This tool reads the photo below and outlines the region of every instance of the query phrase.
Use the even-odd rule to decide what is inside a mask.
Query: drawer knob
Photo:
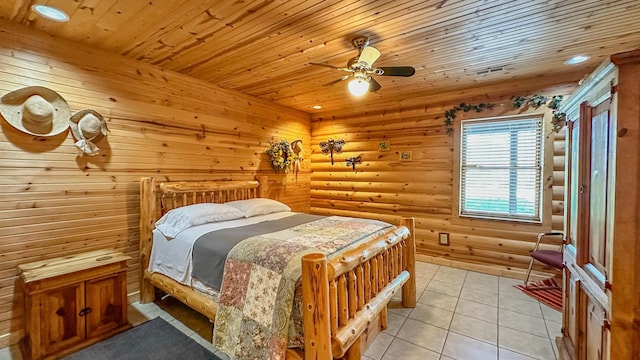
[[[56,312],[55,311],[56,315],[60,316],[64,316],[64,308],[59,308]]]

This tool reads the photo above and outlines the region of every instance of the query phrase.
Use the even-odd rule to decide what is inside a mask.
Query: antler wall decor
[[[345,142],[344,140],[336,140],[330,139],[326,142],[320,142],[319,145],[321,148],[323,153],[325,154],[330,153],[331,161],[332,166],[334,163],[333,157],[333,153],[340,153]]]
[[[345,160],[346,166],[351,166],[354,171],[355,171],[355,165],[357,164],[361,164],[362,162],[361,155],[360,155],[356,157],[352,157],[348,158]]]

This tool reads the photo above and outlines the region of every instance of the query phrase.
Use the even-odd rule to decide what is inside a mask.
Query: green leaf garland
[[[553,114],[552,124],[555,132],[559,132],[565,124],[567,114],[558,112],[557,111],[563,99],[562,95],[554,96],[550,99],[542,95],[537,94],[528,98],[521,96],[515,98],[511,104],[513,108],[519,108],[525,105],[529,105],[537,108],[545,104],[551,109]],[[470,104],[462,103],[444,112],[445,117],[444,122],[448,136],[453,133],[453,125],[458,111],[468,112],[473,110],[479,113],[486,109],[491,109],[497,104],[489,103]]]

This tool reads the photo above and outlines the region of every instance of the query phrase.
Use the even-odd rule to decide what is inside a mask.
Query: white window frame
[[[465,120],[460,123],[459,132],[458,150],[457,167],[458,185],[456,190],[458,199],[456,215],[461,218],[472,218],[495,220],[503,220],[536,224],[542,224],[545,217],[543,204],[545,196],[543,186],[543,178],[545,171],[545,150],[544,127],[544,118],[543,114],[530,114],[523,116],[499,117],[469,120]],[[537,155],[537,197],[537,213],[530,217],[526,216],[510,215],[508,213],[473,211],[465,211],[463,202],[464,186],[463,172],[466,167],[463,155],[464,154],[463,147],[465,142],[464,135],[464,130],[465,126],[469,126],[507,121],[522,121],[528,119],[539,122],[538,135],[537,135],[539,142],[537,146],[540,149]],[[510,192],[515,191],[510,181]],[[514,169],[509,172],[513,174]]]

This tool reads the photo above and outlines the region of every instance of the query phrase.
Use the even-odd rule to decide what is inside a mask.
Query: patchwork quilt
[[[241,242],[230,251],[226,261],[213,337],[213,342],[216,347],[226,353],[232,359],[285,359],[288,336],[301,336],[289,334],[294,295],[301,278],[301,257],[310,253],[326,253],[329,259],[338,257],[346,251],[364,242],[379,236],[393,226],[381,221],[333,216],[300,225],[284,230],[252,237]]]

